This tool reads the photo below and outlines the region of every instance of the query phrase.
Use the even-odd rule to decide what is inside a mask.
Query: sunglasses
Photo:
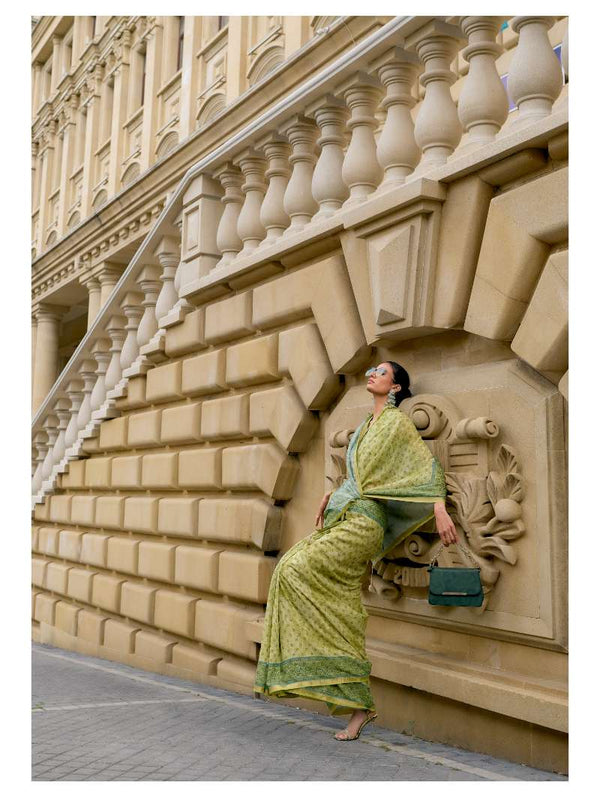
[[[369,368],[365,373],[365,377],[370,377],[372,375],[380,375],[382,376],[387,374],[387,370],[383,367],[378,367],[376,368],[372,367],[374,368]]]

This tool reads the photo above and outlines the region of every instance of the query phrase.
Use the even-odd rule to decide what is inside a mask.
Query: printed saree
[[[375,709],[369,683],[371,665],[364,648],[367,614],[361,599],[361,584],[368,562],[379,560],[407,536],[433,517],[433,503],[445,498],[446,490],[443,470],[438,460],[434,458],[409,417],[397,407],[386,406],[369,427],[372,413],[359,426],[349,442],[346,460],[347,478],[331,496],[324,515],[324,524],[285,553],[274,571],[270,585],[254,691],[277,697],[300,696],[325,701],[332,715],[350,714],[356,709]]]

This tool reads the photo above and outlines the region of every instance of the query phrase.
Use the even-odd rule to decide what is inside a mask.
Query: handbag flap
[[[458,592],[462,595],[469,596],[477,595],[481,593],[482,589],[480,577],[480,573],[479,569],[463,568],[429,567],[430,577],[430,593],[436,595],[443,595],[449,592],[453,593]]]

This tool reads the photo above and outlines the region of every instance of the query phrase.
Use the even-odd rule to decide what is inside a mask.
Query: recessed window
[[[228,23],[229,19],[229,16],[218,16],[218,30],[220,30],[225,27]]]
[[[185,17],[181,16],[179,18],[178,48],[177,63],[176,71],[180,70],[182,66],[183,53],[184,35],[184,29]]]

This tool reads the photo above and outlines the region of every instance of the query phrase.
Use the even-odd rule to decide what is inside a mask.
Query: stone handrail
[[[497,42],[502,17],[468,17],[454,18],[396,17],[214,150],[186,173],[35,416],[32,430],[37,456],[33,484],[34,503],[53,488],[58,475],[82,452],[85,439],[96,435],[102,420],[118,415],[115,405],[131,378],[163,360],[166,328],[181,321],[194,306],[190,299],[198,288],[217,275],[229,274],[276,248],[283,241],[312,236],[341,212],[440,168],[455,157],[487,146],[498,138],[535,123],[550,115],[563,86],[562,72],[547,35],[555,17],[515,17],[510,24],[519,37],[508,73],[508,88],[517,109],[508,123],[508,99],[494,63],[503,50]],[[450,67],[459,52],[470,66],[456,104],[450,90],[457,77]],[[416,102],[415,84],[418,74],[425,93],[414,120],[411,111]],[[187,251],[191,224],[196,244],[191,257]]]

